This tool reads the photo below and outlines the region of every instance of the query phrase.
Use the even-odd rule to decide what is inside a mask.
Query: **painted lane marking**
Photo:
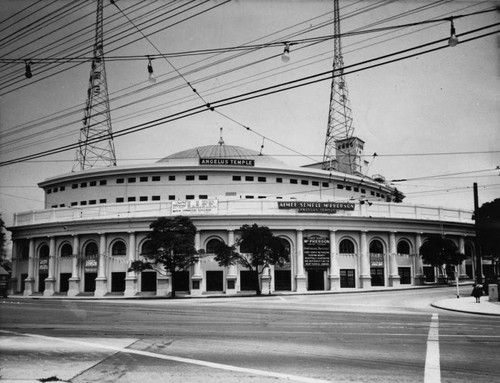
[[[3,333],[12,335],[23,336],[52,341],[58,341],[63,342],[113,351],[150,357],[165,360],[202,366],[217,369],[235,372],[239,372],[261,376],[276,378],[306,383],[332,383],[332,381],[305,377],[294,375],[267,371],[249,368],[245,368],[223,364],[216,363],[193,359],[188,358],[178,357],[138,350],[128,349],[121,347],[119,347],[69,339],[33,334],[13,332],[13,331],[0,330],[0,333]]]
[[[439,335],[438,314],[434,313],[432,316],[427,340],[427,347],[424,378],[424,383],[441,383],[440,362]]]

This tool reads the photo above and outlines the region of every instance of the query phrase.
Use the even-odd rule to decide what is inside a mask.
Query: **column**
[[[72,262],[72,275],[69,281],[68,297],[78,295],[80,292],[80,280],[78,268],[79,250],[79,236],[74,234],[73,239],[73,244],[72,249],[73,247]]]
[[[45,285],[44,296],[50,296],[54,295],[55,291],[55,286],[56,280],[54,275],[55,273],[56,251],[55,246],[55,237],[49,237],[49,259],[48,272],[48,276],[45,280]]]
[[[133,270],[128,271],[125,279],[125,289],[124,296],[134,296],[138,293],[137,280],[137,273]],[[129,232],[128,257],[128,263],[129,267],[135,260],[136,252],[136,232]]]
[[[196,296],[201,295],[204,290],[202,286],[203,277],[201,269],[201,262],[199,258],[198,258],[193,267],[192,283],[191,290],[191,295]],[[200,231],[196,231],[194,241],[195,239],[195,249],[197,250],[201,249],[201,235]]]
[[[261,281],[261,291],[263,295],[270,295],[272,291],[272,287],[271,285],[272,281],[271,266],[270,264],[268,268],[267,266],[263,271]]]
[[[458,267],[459,279],[468,279],[468,276],[466,272],[466,260],[464,260]],[[465,238],[460,236],[459,241],[459,251],[461,254],[465,254]]]
[[[237,271],[237,265],[231,265],[227,268],[226,281],[226,289],[225,293],[228,294],[236,294],[237,292],[237,288],[236,283],[238,278]],[[228,230],[228,245],[232,247],[235,243],[234,230]]]
[[[400,286],[400,277],[398,271],[397,254],[396,237],[395,232],[390,232],[389,235],[389,286],[396,287]]]
[[[367,288],[371,287],[370,261],[369,258],[367,242],[367,231],[361,231],[360,254],[360,288]]]
[[[304,271],[304,267],[303,244],[303,229],[297,229],[296,234],[297,251],[296,258],[297,273],[296,278],[296,292],[306,292],[307,288],[306,277]]]
[[[416,285],[423,285],[425,280],[425,277],[423,271],[423,264],[422,259],[419,253],[420,248],[422,245],[422,233],[417,233],[415,239],[415,244],[416,248],[415,250],[414,267],[413,284]]]
[[[28,271],[28,276],[25,281],[25,290],[23,291],[23,295],[28,296],[32,295],[34,291],[34,286],[35,280],[34,276],[35,248],[35,243],[33,238],[29,238],[29,248]]]
[[[15,294],[18,290],[18,286],[17,281],[18,283],[17,272],[17,263],[19,258],[17,252],[17,241],[13,240],[12,240],[12,262],[11,277],[9,281],[8,294]]]
[[[106,254],[107,250],[106,245],[106,233],[100,233],[99,252],[98,271],[98,275],[96,279],[96,287],[94,295],[100,297],[105,296],[107,292],[107,288],[106,267]]]
[[[337,251],[336,234],[335,230],[330,230],[330,272],[329,270],[330,289],[331,291],[340,289],[340,279],[338,263]]]

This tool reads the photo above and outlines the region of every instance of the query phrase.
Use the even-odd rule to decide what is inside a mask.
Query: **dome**
[[[178,165],[180,164],[187,165],[197,163],[200,158],[221,159],[255,160],[255,166],[262,167],[280,167],[278,168],[289,167],[272,156],[262,155],[257,151],[242,147],[222,144],[217,145],[212,145],[196,147],[175,153],[156,162],[159,163],[169,163]]]

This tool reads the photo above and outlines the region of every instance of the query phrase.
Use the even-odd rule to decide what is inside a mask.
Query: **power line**
[[[210,103],[213,108],[217,108],[284,91],[331,79],[333,75],[331,71],[309,76],[277,85],[260,89],[255,91],[245,93]],[[139,125],[134,126],[115,132],[114,136],[115,138],[134,133],[160,125],[169,122],[188,117],[208,110],[204,104],[199,106]],[[350,74],[364,70],[391,63],[419,55],[433,52],[441,49],[448,48],[448,46],[442,46],[384,62],[357,69],[352,69],[346,73],[345,69],[383,59],[393,56],[399,56],[400,54],[445,41],[448,39],[441,39],[433,42],[417,46],[365,61],[361,63],[351,65],[344,68],[344,75]],[[76,148],[76,144],[72,144],[6,161],[0,163],[0,167],[24,161],[62,152]],[[500,32],[496,31],[464,40],[460,43],[465,43]],[[500,24],[500,23],[491,25],[461,34],[459,37]]]
[[[344,16],[345,19],[351,15],[356,15],[360,14],[364,10],[357,10],[357,12],[355,13],[349,14]],[[33,121],[31,127],[35,127],[39,126],[40,118],[39,120]],[[22,128],[24,132],[29,126],[29,125],[24,124],[19,126],[20,130]],[[419,9],[424,8],[424,7],[420,7],[415,10],[413,10],[399,15],[405,15],[409,13],[414,13]],[[214,77],[214,75],[213,75],[209,77],[205,77],[204,79],[198,80],[192,83],[203,81]],[[163,93],[158,93],[155,97],[168,93],[168,92],[161,92]],[[394,19],[401,16],[397,15],[389,19]],[[428,5],[424,6],[426,7],[431,7],[435,3]],[[388,19],[384,19],[379,22],[380,23],[388,21],[386,20]],[[143,101],[153,98],[151,97],[147,98],[141,100]],[[305,22],[309,22],[314,19],[310,19],[305,21]],[[470,7],[468,7],[458,10],[461,11]],[[63,127],[66,125],[59,125],[59,127]],[[217,76],[221,76],[221,73],[218,73]],[[8,146],[13,150],[12,145]],[[309,29],[307,28],[303,31],[308,31]],[[169,92],[174,90],[176,89],[174,88],[175,89],[170,89]],[[66,115],[63,115],[59,117],[62,118]],[[372,23],[373,26],[377,23]],[[116,99],[116,98],[112,100],[113,101],[117,100]],[[50,128],[50,130],[55,130],[52,128]],[[125,105],[121,107],[120,108],[127,106]],[[197,70],[201,70],[199,67]],[[134,101],[135,104],[138,101]],[[257,63],[258,62],[254,62],[253,64]],[[234,69],[232,71],[236,70],[238,69]],[[367,7],[365,7],[366,11]],[[356,4],[354,3],[355,4],[350,4],[352,5]],[[190,71],[188,74],[191,73]],[[46,122],[50,122],[50,119],[49,121]],[[69,125],[68,123],[66,126]],[[347,5],[346,8],[348,7]],[[371,9],[374,7],[370,8]],[[115,110],[117,109],[116,107]]]

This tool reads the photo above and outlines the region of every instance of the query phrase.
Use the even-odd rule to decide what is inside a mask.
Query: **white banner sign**
[[[210,214],[218,214],[218,200],[206,200],[196,200],[174,201],[172,203],[172,215],[187,215]]]

